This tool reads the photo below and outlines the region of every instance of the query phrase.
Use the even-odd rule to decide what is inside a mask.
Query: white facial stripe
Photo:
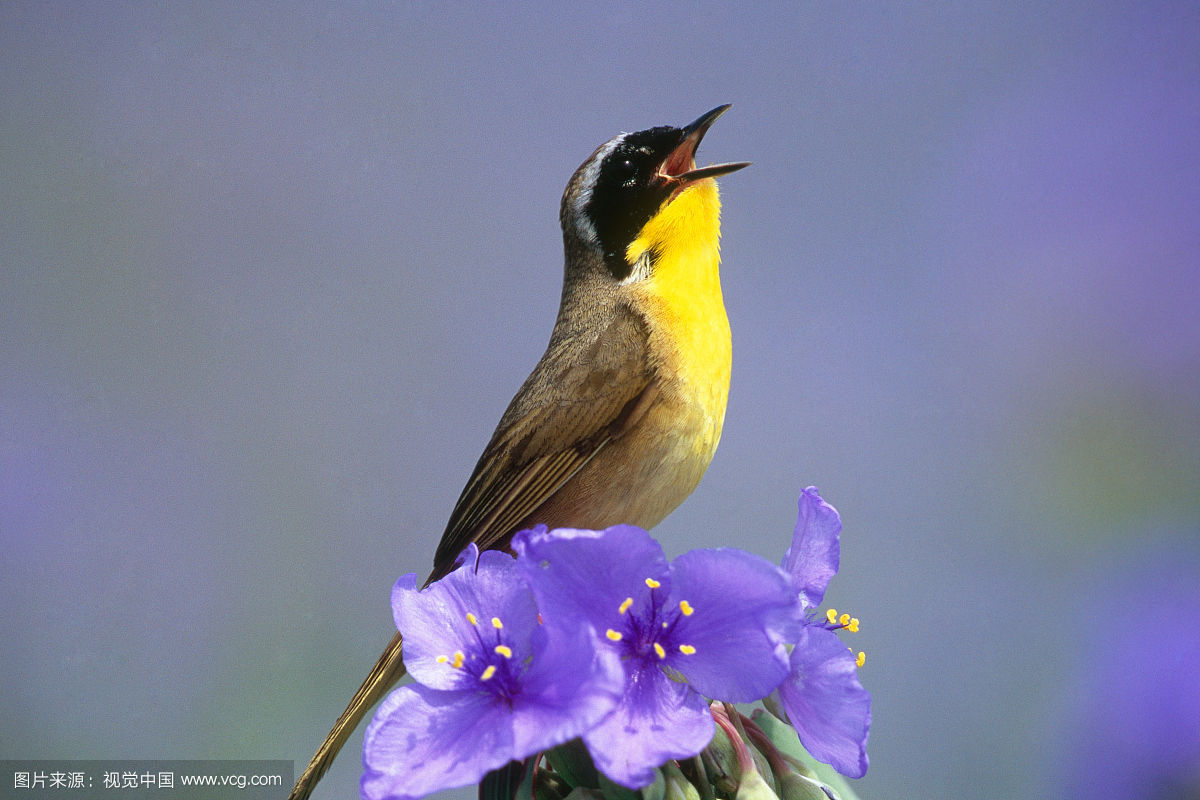
[[[650,251],[646,250],[637,260],[633,266],[629,274],[621,282],[621,284],[628,284],[643,281],[650,277],[652,273],[653,262],[653,258]]]
[[[572,209],[573,215],[580,238],[593,245],[599,245],[597,232],[585,212],[586,206],[590,202],[599,173],[600,167],[604,160],[620,143],[628,134],[622,133],[603,145],[597,151],[591,160],[584,167],[580,184],[580,190],[574,199]]]

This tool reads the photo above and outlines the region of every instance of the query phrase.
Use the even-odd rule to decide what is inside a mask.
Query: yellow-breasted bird
[[[651,528],[692,492],[711,461],[721,435],[731,371],[730,333],[719,281],[720,200],[714,178],[748,166],[744,161],[696,168],[695,151],[710,126],[729,106],[724,104],[682,128],[666,126],[619,135],[597,148],[568,181],[559,212],[566,256],[560,308],[547,349],[506,410],[456,504],[437,549],[429,583],[450,572],[464,547],[474,541],[482,548],[506,548],[515,532],[536,525],[598,529],[622,523]],[[397,632],[293,788],[291,800],[306,798],[366,712],[404,675],[401,637]]]

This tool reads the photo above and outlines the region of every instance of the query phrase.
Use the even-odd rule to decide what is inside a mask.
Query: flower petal
[[[522,691],[513,704],[514,749],[517,753],[532,754],[578,737],[612,711],[621,699],[625,688],[625,672],[615,652],[607,647],[597,648],[598,640],[591,626],[575,624],[561,626],[546,625],[546,645],[531,661],[522,678]]]
[[[614,782],[633,789],[653,783],[656,767],[671,759],[687,758],[698,753],[712,740],[714,723],[704,698],[685,684],[672,681],[659,668],[651,667],[632,675],[622,703],[606,718],[584,734],[583,739],[597,767]]]
[[[568,619],[584,619],[602,633],[608,628],[626,598],[634,598],[634,607],[626,610],[633,614],[646,614],[646,606],[655,601],[647,585],[647,578],[662,587],[654,595],[660,603],[669,593],[670,573],[662,547],[643,529],[626,525],[619,525],[599,531],[570,529],[522,531],[513,539],[513,549],[519,555],[518,562],[526,572],[544,618],[557,613]]]
[[[821,498],[816,487],[810,486],[801,495],[798,502],[799,512],[792,542],[783,559],[783,569],[791,575],[806,610],[820,605],[830,579],[836,574],[839,564],[839,535],[843,527],[837,510]]]
[[[398,611],[403,593],[416,591],[417,577],[416,573],[410,573],[400,577],[394,586],[391,593],[391,603],[393,611],[394,622],[397,628],[400,629],[401,623],[398,615]]]
[[[709,697],[731,702],[750,702],[766,696],[788,675],[789,663],[786,645],[800,634],[802,613],[788,575],[766,560],[742,550],[725,548],[689,551],[672,562],[672,605],[688,607],[689,614],[679,616],[671,633],[672,647],[668,649],[667,664],[680,672],[696,690]]]
[[[488,551],[479,553],[472,544],[461,567],[419,592],[407,575],[400,580],[393,591],[394,617],[405,638],[404,664],[414,679],[428,687],[445,690],[466,688],[466,672],[449,667],[445,660],[460,651],[467,656],[490,650],[500,641],[513,648],[513,657],[518,664],[530,655],[531,641],[537,631],[537,610],[531,593],[512,557],[502,552]]]
[[[363,753],[364,774],[360,784],[362,799],[373,800],[388,798],[418,798],[440,790],[478,783],[488,771],[498,768],[514,758],[513,739],[508,709],[485,693],[437,691],[415,684],[395,690],[385,698],[366,730]]]
[[[854,656],[835,634],[818,626],[807,626],[791,655],[791,674],[778,690],[781,703],[805,748],[816,758],[831,765],[842,774],[855,779],[864,775],[868,767],[866,744],[870,723],[870,694],[860,684]]]

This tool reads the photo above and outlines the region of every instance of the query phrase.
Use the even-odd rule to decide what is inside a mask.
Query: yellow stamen
[[[464,662],[464,654],[460,651],[456,651],[454,654],[453,659],[450,665],[453,668],[457,669],[462,667]]]
[[[493,677],[496,671],[495,665],[489,665],[483,672],[480,676],[480,680],[486,681]]]
[[[618,611],[622,614],[626,613],[633,603],[633,597],[627,597],[620,605]]]
[[[469,612],[466,614],[466,618],[469,623],[474,626],[477,626],[478,622],[476,617],[473,613]]]
[[[666,654],[665,650],[660,643],[656,642],[654,644],[654,649],[657,655],[661,659],[665,659]]]
[[[827,621],[831,624],[835,624],[837,620],[837,613],[835,609],[831,608],[827,610],[826,615]]]
[[[851,633],[855,633],[859,632],[859,622],[860,622],[858,618],[851,618],[847,628]]]
[[[652,589],[660,588],[661,583],[651,578],[646,578],[645,582],[648,587]]]
[[[851,618],[848,613],[842,613],[838,618],[838,623],[844,627],[849,625]]]
[[[684,616],[690,616],[694,613],[694,609],[687,600],[681,600],[679,604],[681,612]]]
[[[501,621],[498,617],[493,617],[491,620],[492,626],[496,629],[502,629],[503,625]]]
[[[450,662],[450,658],[445,655],[440,655],[436,657],[436,662],[443,664]]]
[[[494,648],[494,652],[506,658],[512,658],[512,652],[511,648],[502,644],[498,645]]]
[[[861,651],[856,655],[856,666],[860,668],[864,665],[865,661],[865,652]]]
[[[694,646],[686,644],[681,644],[679,647],[680,652],[686,655],[691,655],[695,653],[696,649]]]
[[[606,632],[606,637],[611,641],[616,642],[622,640],[622,635],[621,633],[610,628]]]

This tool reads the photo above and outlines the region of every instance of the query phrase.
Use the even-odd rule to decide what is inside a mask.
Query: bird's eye
[[[635,178],[637,173],[637,168],[632,159],[624,158],[614,162],[611,167],[614,180],[620,184],[627,184]]]

